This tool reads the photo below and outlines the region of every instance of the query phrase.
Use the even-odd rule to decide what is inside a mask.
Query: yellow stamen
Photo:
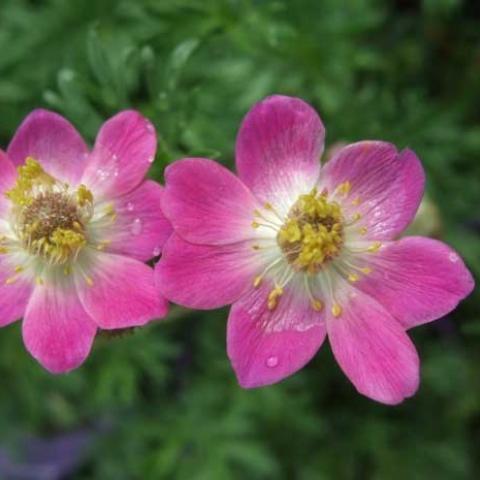
[[[279,299],[283,293],[283,288],[277,285],[269,294],[268,297],[268,301],[267,305],[269,310],[271,310],[275,309],[278,304]]]
[[[362,227],[361,229],[360,227],[359,233],[362,235],[366,235],[368,231],[367,227]]]
[[[26,157],[25,165],[18,167],[18,176],[14,187],[6,192],[5,195],[15,204],[21,206],[28,206],[33,200],[31,193],[33,185],[37,183],[41,183],[51,185],[56,181],[45,172],[39,162],[31,157]]]
[[[348,280],[353,283],[358,281],[359,280],[359,276],[357,274],[353,273],[352,273],[348,275]]]
[[[358,206],[361,202],[361,201],[360,197],[357,197],[350,203],[354,206]]]
[[[81,184],[77,190],[77,198],[79,205],[83,207],[85,204],[89,203],[93,203],[93,196],[91,192],[85,185]]]
[[[380,248],[382,245],[382,243],[380,242],[376,242],[367,248],[368,252],[377,252]]]
[[[261,282],[263,277],[260,275],[256,277],[255,276],[253,283],[253,285],[256,289],[260,284]]]
[[[361,270],[360,271],[365,274],[367,275],[371,273],[372,271],[372,269],[368,267],[363,267],[359,269]]]
[[[14,276],[7,278],[4,283],[6,284],[4,285],[10,285],[14,283],[18,279]]]
[[[342,308],[339,304],[335,303],[332,307],[331,310],[333,316],[337,318],[342,314]]]
[[[315,299],[312,299],[311,301],[311,305],[314,310],[317,311],[317,312],[322,310],[323,308],[323,303],[319,300]]]
[[[316,188],[309,194],[301,195],[290,211],[286,221],[280,229],[277,235],[277,242],[287,260],[295,270],[299,270],[313,274],[318,272],[325,261],[337,255],[343,242],[343,220],[339,204],[335,202],[328,202],[326,196],[317,196]]]
[[[350,181],[346,181],[337,186],[337,188],[338,193],[347,196],[351,189],[351,185]]]

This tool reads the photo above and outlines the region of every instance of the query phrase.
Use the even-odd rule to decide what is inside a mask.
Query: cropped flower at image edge
[[[123,111],[107,121],[99,131],[94,147],[91,152],[73,126],[59,115],[45,110],[36,110],[27,117],[19,128],[5,153],[0,153],[0,327],[23,317],[23,337],[26,348],[51,373],[62,373],[78,367],[89,354],[97,329],[116,329],[142,325],[167,313],[167,303],[154,286],[153,269],[142,263],[160,254],[162,245],[171,232],[171,227],[160,211],[161,186],[144,178],[154,158],[156,147],[156,133],[152,124],[135,111]]]
[[[339,148],[328,163],[320,168],[325,132],[318,114],[301,99],[273,95],[258,104],[246,116],[237,138],[236,161],[238,177],[219,164],[209,159],[191,158],[180,160],[167,168],[162,207],[175,232],[165,244],[162,257],[156,268],[156,280],[161,291],[168,299],[191,308],[210,309],[232,304],[227,327],[228,354],[241,386],[251,388],[275,383],[299,370],[315,355],[327,336],[337,362],[361,394],[387,404],[396,404],[415,393],[419,384],[419,360],[417,352],[406,331],[410,328],[436,319],[450,312],[473,288],[473,279],[458,254],[442,242],[422,237],[397,238],[412,221],[424,192],[424,173],[420,161],[410,149],[398,152],[394,145],[378,141],[365,141]]]

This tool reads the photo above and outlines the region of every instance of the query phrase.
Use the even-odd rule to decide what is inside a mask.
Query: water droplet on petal
[[[155,257],[160,255],[161,251],[161,248],[158,246],[154,248],[153,253],[153,254]]]
[[[134,235],[139,235],[142,231],[142,223],[140,219],[138,218],[137,218],[132,222],[131,229],[131,233]]]
[[[156,157],[152,156],[148,158],[148,162],[151,163],[153,163],[155,159],[155,158]]]
[[[271,356],[267,358],[266,363],[267,367],[273,368],[277,366],[279,362],[277,356]]]
[[[126,206],[127,210],[131,212],[132,211],[134,210],[134,204],[132,202],[128,202]]]
[[[105,180],[109,177],[109,173],[107,170],[100,168],[98,169],[97,170],[97,174],[100,180]]]
[[[454,263],[458,261],[459,259],[458,255],[457,254],[452,252],[452,253],[449,254],[449,260]]]

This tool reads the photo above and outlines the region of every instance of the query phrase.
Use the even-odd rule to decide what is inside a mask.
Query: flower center
[[[294,270],[314,274],[318,272],[326,262],[338,255],[343,242],[343,219],[341,209],[337,202],[328,202],[326,195],[320,194],[315,189],[308,194],[301,195],[288,213],[287,219],[280,229],[277,235],[277,242],[288,262]]]
[[[24,248],[31,253],[44,259],[51,264],[64,264],[76,256],[87,243],[85,227],[93,212],[93,195],[84,185],[80,185],[75,192],[71,190],[68,184],[62,183],[46,173],[37,161],[29,157],[24,166],[20,167],[16,185],[5,194],[13,203],[13,213],[15,221],[15,230]]]

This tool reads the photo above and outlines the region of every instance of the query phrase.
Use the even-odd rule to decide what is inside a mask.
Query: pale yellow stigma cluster
[[[270,203],[264,204],[265,213],[255,209],[255,218],[252,224],[253,229],[274,230],[276,247],[281,252],[281,256],[274,256],[261,274],[256,276],[253,281],[253,287],[258,288],[265,277],[269,276],[273,281],[273,287],[268,294],[267,303],[268,309],[274,310],[284,294],[284,287],[295,278],[302,282],[311,307],[314,311],[321,311],[328,302],[332,316],[337,317],[342,316],[343,310],[337,298],[337,284],[343,282],[356,283],[363,276],[371,273],[372,267],[365,254],[375,253],[383,246],[379,241],[370,242],[363,238],[368,232],[366,226],[358,226],[363,216],[358,212],[352,212],[352,207],[358,207],[362,202],[360,197],[350,198],[352,187],[350,181],[343,181],[329,194],[326,190],[319,193],[316,189],[299,197],[285,216],[280,215]],[[252,249],[268,253],[272,246],[258,244],[254,244]],[[347,219],[342,211],[343,206],[349,214]],[[317,298],[314,292],[322,298]]]
[[[63,265],[76,257],[80,251],[87,243],[86,231],[85,227],[93,212],[93,195],[84,185],[80,185],[76,191],[70,191],[69,186],[58,181],[45,172],[39,163],[35,159],[28,157],[24,166],[19,167],[17,181],[13,188],[6,192],[6,196],[10,199],[13,205],[12,212],[14,219],[16,233],[23,246],[28,252],[41,258],[49,264]]]
[[[286,223],[281,227],[277,236],[277,242],[288,261],[295,270],[302,271],[313,274],[318,272],[324,263],[334,257],[339,253],[343,240],[342,212],[337,202],[328,202],[325,195],[318,195],[315,189],[310,193],[300,196],[288,215]]]

